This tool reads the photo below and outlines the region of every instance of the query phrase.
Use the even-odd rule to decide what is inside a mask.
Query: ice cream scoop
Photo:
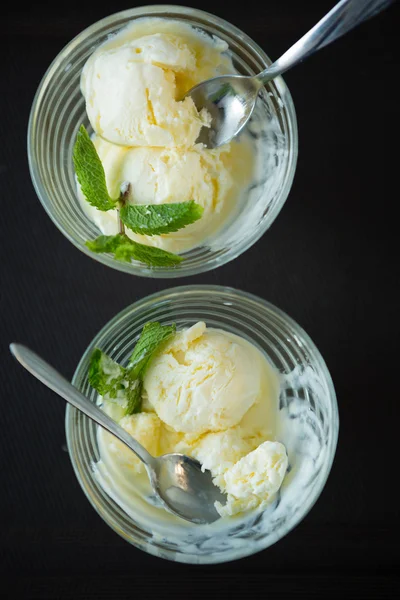
[[[132,25],[125,37],[121,34],[99,47],[89,58],[84,67],[81,78],[81,89],[86,101],[86,110],[94,131],[112,143],[124,146],[173,147],[179,146],[190,147],[194,145],[201,128],[209,125],[209,115],[204,111],[198,111],[190,98],[182,99],[183,93],[200,81],[202,70],[210,76],[220,73],[226,59],[222,55],[225,45],[210,40],[182,24],[172,23],[168,28],[168,22],[164,23],[157,19],[148,19],[154,29],[149,33],[145,23]],[[199,67],[203,61],[207,66],[206,70]]]
[[[170,69],[180,70],[179,54],[171,51],[172,43],[156,35],[150,37],[165,47],[155,52],[154,64],[146,61],[146,55],[150,52],[149,41],[138,40],[131,44],[96,55],[85,69],[82,87],[87,103],[86,107],[89,118],[95,130],[111,142],[125,146],[174,146],[180,144],[190,146],[194,144],[201,127],[209,122],[208,115],[203,111],[197,112],[192,100],[188,98],[180,102],[175,100],[176,90],[175,78]]]
[[[264,506],[268,503],[271,497],[275,495],[281,486],[287,470],[288,460],[285,446],[279,442],[266,441],[226,470],[219,485],[228,495],[227,502],[223,505],[217,504],[217,509],[221,516],[230,516],[245,511]]]
[[[215,502],[226,502],[226,497],[213,483],[210,471],[202,470],[201,465],[197,460],[181,454],[175,453],[168,454],[158,457],[154,457],[125,430],[80,392],[50,365],[35,353],[22,345],[13,343],[9,346],[12,353],[22,366],[43,383],[103,428],[110,432],[134,452],[139,459],[145,464],[153,489],[163,506],[179,517],[197,524],[212,523],[220,517],[214,505]]]
[[[145,375],[144,386],[148,396],[148,401],[163,422],[177,431],[199,436],[207,432],[220,431],[237,425],[259,397],[264,367],[264,359],[256,348],[241,338],[223,331],[207,329],[205,322],[199,322],[194,326],[177,334],[159,356],[155,357]]]

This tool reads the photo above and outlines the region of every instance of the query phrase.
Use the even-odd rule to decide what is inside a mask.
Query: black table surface
[[[353,598],[392,598],[400,591],[398,579],[399,506],[395,460],[399,453],[399,396],[396,381],[398,337],[398,226],[394,210],[398,200],[396,150],[398,107],[395,43],[396,5],[392,7],[287,73],[285,77],[294,99],[299,127],[299,158],[293,187],[284,207],[271,229],[245,254],[213,272],[171,282],[132,277],[106,267],[79,252],[53,225],[38,201],[30,179],[26,150],[27,121],[34,93],[47,66],[68,41],[97,19],[134,5],[127,3],[52,2],[47,5],[31,4],[28,9],[7,1],[0,10],[2,87],[0,96],[1,306],[0,563],[2,592],[11,598],[126,598],[137,595],[165,597],[253,597],[260,593],[275,597],[324,598],[328,593]],[[183,565],[151,557],[126,543],[103,522],[87,501],[74,475],[65,446],[64,403],[20,368],[9,356],[8,342],[20,341],[39,351],[70,379],[85,348],[102,326],[124,307],[149,294],[176,285],[201,283],[228,285],[257,294],[286,311],[309,333],[327,362],[337,393],[341,424],[336,458],[324,491],[310,513],[289,535],[267,550],[241,560],[214,566]],[[203,1],[191,4],[227,19],[248,33],[275,59],[333,6],[333,0],[272,0],[260,3],[250,0],[245,3]]]

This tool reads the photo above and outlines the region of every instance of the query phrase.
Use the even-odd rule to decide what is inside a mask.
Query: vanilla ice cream
[[[162,421],[177,431],[194,434],[198,436],[208,432],[225,430],[238,424],[245,414],[259,397],[264,359],[256,348],[237,336],[216,330],[207,330],[205,323],[201,322],[188,330],[177,334],[164,350],[161,355],[154,359],[145,377],[144,384],[150,404]]]
[[[209,125],[210,117],[206,111],[198,112],[191,98],[182,99],[185,93],[197,83],[220,74],[235,72],[228,54],[226,43],[178,21],[156,18],[138,19],[100,46],[89,58],[84,67],[81,78],[81,89],[86,101],[86,110],[94,132],[92,138],[104,168],[108,190],[112,198],[118,198],[122,183],[130,183],[128,202],[132,204],[158,204],[182,202],[193,200],[204,209],[201,219],[177,232],[166,235],[139,236],[126,229],[127,235],[135,241],[177,253],[188,251],[214,235],[238,211],[253,178],[254,157],[251,139],[245,136],[241,139],[214,150],[208,150],[201,144],[196,143],[201,127]],[[118,210],[102,212],[87,203],[78,185],[78,195],[86,213],[105,235],[118,234]]]
[[[266,441],[257,448],[243,457],[226,471],[218,484],[228,495],[227,504],[216,503],[216,507],[221,516],[230,516],[240,512],[247,511],[267,504],[280,488],[287,470],[288,460],[284,445],[278,442]]]
[[[145,374],[143,412],[118,419],[119,406],[106,403],[105,409],[154,456],[176,451],[192,456],[201,462],[203,468],[211,471],[214,481],[227,495],[227,505],[215,505],[220,514],[225,517],[264,506],[269,503],[279,489],[288,467],[285,447],[276,440],[276,417],[278,409],[279,378],[264,356],[253,344],[238,336],[222,330],[207,328],[204,322],[198,322],[193,326],[177,333],[151,362]],[[144,470],[133,453],[109,434],[101,430],[99,434],[102,460],[127,481],[137,478]]]
[[[98,48],[86,62],[81,79],[81,89],[86,101],[87,114],[95,132],[111,142],[125,146],[193,146],[202,126],[209,126],[210,116],[204,111],[198,112],[190,97],[183,99],[184,93],[197,83],[214,76],[233,71],[231,60],[224,54],[228,45],[220,39],[213,39],[181,22],[156,18],[136,20],[116,36]]]
[[[179,442],[176,447],[176,451],[184,454],[193,456],[201,463],[203,468],[211,471],[214,479],[214,483],[220,487],[225,487],[225,482],[224,475],[230,467],[253,450],[264,441],[265,437],[260,433],[250,436],[246,436],[246,432],[242,427],[238,426],[222,431],[209,433],[193,441],[187,437]]]
[[[181,40],[175,36],[156,34],[140,38],[119,48],[108,50],[93,55],[86,65],[82,80],[82,92],[86,99],[86,107],[90,122],[95,131],[111,142],[128,146],[174,146],[182,144],[188,146],[194,145],[202,126],[209,126],[210,117],[206,111],[198,112],[191,98],[179,101],[175,100],[176,94],[175,74],[195,69],[195,57],[186,44],[182,44]]]
[[[125,416],[118,422],[127,432],[141,444],[152,454],[156,456],[160,454],[159,449],[159,443],[161,428],[161,422],[156,414],[143,412],[141,413]],[[110,454],[115,456],[119,461],[120,467],[127,470],[132,473],[137,474],[145,472],[145,467],[142,461],[136,457],[134,453],[128,451],[124,443],[120,441],[113,435],[105,431],[104,433],[105,441],[108,447]]]

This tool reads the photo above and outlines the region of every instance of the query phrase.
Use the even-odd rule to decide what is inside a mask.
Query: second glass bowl
[[[98,396],[88,383],[89,358],[94,348],[99,347],[121,364],[126,364],[143,326],[147,321],[158,321],[164,324],[176,323],[178,328],[187,327],[202,319],[209,327],[218,328],[239,335],[257,346],[280,373],[281,381],[279,409],[285,417],[286,428],[281,440],[287,448],[290,468],[276,501],[264,511],[255,511],[239,519],[220,520],[217,529],[212,525],[202,526],[186,524],[176,517],[172,525],[165,527],[159,518],[146,518],[146,512],[138,504],[136,513],[129,516],[104,490],[97,480],[93,466],[100,458],[97,436],[97,426],[81,412],[68,405],[66,412],[66,430],[69,453],[80,485],[93,506],[108,525],[131,544],[151,554],[177,562],[206,564],[225,562],[253,554],[277,542],[301,521],[316,501],[325,484],[335,455],[339,424],[336,397],[331,378],[323,359],[311,339],[290,317],[272,305],[257,297],[234,289],[215,286],[188,286],[173,288],[148,297],[128,307],[108,323],[89,345],[74,375],[73,384],[94,403]]]
[[[32,179],[39,198],[48,215],[65,236],[80,250],[106,265],[134,275],[163,278],[181,277],[211,270],[232,260],[254,244],[272,224],[284,204],[292,184],[296,165],[298,146],[296,116],[291,96],[281,77],[269,82],[261,92],[248,129],[259,147],[259,175],[250,188],[237,216],[212,238],[200,246],[184,254],[185,259],[178,267],[159,267],[149,268],[139,262],[121,263],[108,254],[93,254],[84,244],[101,233],[84,213],[77,198],[75,177],[72,161],[72,151],[78,129],[82,123],[90,130],[84,100],[80,90],[80,75],[85,62],[98,46],[134,19],[153,17],[179,20],[227,42],[235,69],[242,74],[253,75],[263,70],[272,62],[259,46],[238,28],[215,16],[200,10],[178,6],[161,5],[140,7],[117,13],[95,23],[72,40],[56,57],[41,81],[32,105],[28,133],[28,156]]]

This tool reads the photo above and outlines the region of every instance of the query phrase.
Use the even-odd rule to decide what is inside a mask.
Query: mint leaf
[[[111,236],[101,235],[91,241],[87,241],[85,244],[88,248],[94,252],[99,253],[114,253],[125,241],[126,236],[122,234],[118,234]]]
[[[200,219],[203,213],[203,207],[193,201],[167,204],[159,205],[131,205],[127,204],[120,209],[120,218],[124,224],[137,234],[147,235],[151,236],[175,232]]]
[[[143,377],[145,370],[149,363],[149,362],[161,347],[170,337],[176,333],[176,325],[164,326],[157,322],[149,322],[144,326],[141,334],[132,354],[127,368],[134,377]]]
[[[109,253],[114,254],[115,259],[125,262],[129,262],[133,259],[151,266],[173,266],[178,264],[184,260],[182,257],[160,249],[135,242],[123,234],[119,234],[112,236],[101,235],[94,240],[86,242],[86,246],[92,251],[96,253]]]
[[[176,332],[176,325],[163,326],[157,322],[149,322],[144,327],[134,349],[127,368],[124,368],[114,361],[98,348],[93,351],[90,360],[88,379],[90,384],[104,399],[117,403],[125,408],[125,414],[133,414],[141,412],[142,406],[143,380],[145,371],[150,361],[162,347],[165,342]]]
[[[112,199],[108,193],[104,169],[95,147],[84,126],[81,124],[73,150],[73,160],[77,178],[83,194],[88,202],[96,208],[102,211],[107,211],[116,207],[118,201]]]
[[[114,254],[115,259],[125,262],[136,260],[150,266],[168,267],[177,265],[185,259],[177,255],[154,247],[141,244],[132,240],[125,235],[124,223],[136,233],[148,235],[158,235],[176,231],[196,221],[202,216],[203,208],[193,201],[158,206],[154,205],[140,205],[132,206],[125,203],[125,196],[129,188],[120,194],[120,198],[113,200],[108,193],[104,169],[95,147],[83,125],[79,129],[73,151],[73,160],[78,181],[83,194],[88,202],[97,209],[103,211],[119,208],[120,228],[120,233],[113,236],[102,235],[92,241],[86,242],[87,247],[94,252]]]
[[[175,266],[182,262],[184,259],[178,255],[166,251],[159,248],[149,246],[137,243],[130,240],[130,244],[134,244],[134,250],[132,253],[133,258],[150,266],[155,266],[164,267]],[[127,249],[123,247],[122,252],[125,252]],[[115,258],[119,258],[116,253]]]
[[[132,379],[132,386],[130,386],[129,391],[127,395],[128,404],[126,410],[126,414],[130,415],[131,414],[135,414],[141,412],[142,407],[142,403],[143,381],[140,379]]]
[[[117,403],[125,408],[126,414],[133,414],[141,411],[142,401],[142,392],[143,386],[140,380],[132,376],[130,372],[114,361],[99,349],[96,348],[93,352],[90,359],[89,372],[88,377],[90,385],[106,400]]]
[[[124,404],[126,390],[128,386],[126,369],[125,369],[115,362],[99,349],[95,349],[92,354],[90,360],[88,379],[90,384],[100,395],[105,396],[112,400],[119,400],[120,404]]]

